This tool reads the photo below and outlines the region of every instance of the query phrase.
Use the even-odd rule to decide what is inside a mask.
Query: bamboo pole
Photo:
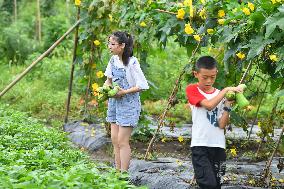
[[[245,72],[242,77],[239,83],[240,84],[242,84],[245,78],[250,70],[250,69],[252,65],[253,60],[252,62],[251,60],[247,67]]]
[[[154,9],[159,12],[166,13],[174,15],[178,14],[177,13],[164,10],[160,9]]]
[[[17,0],[14,0],[14,20],[16,23],[17,19]]]
[[[256,122],[260,108],[262,101],[263,100],[265,95],[263,94],[259,102],[256,113],[254,119],[254,120],[251,125],[251,127],[248,135],[248,139],[249,141],[252,131],[252,130]],[[263,91],[264,92],[265,92],[267,88],[268,84],[268,82],[267,80]],[[261,84],[260,85],[261,87]]]
[[[37,35],[39,43],[41,43],[41,19],[40,4],[40,0],[37,0]]]
[[[66,36],[67,36],[79,25],[82,20],[79,20],[61,37],[47,50],[42,54],[29,66],[13,81],[0,93],[0,98],[9,90],[19,81],[30,71],[33,67],[45,57],[49,55],[54,49],[57,46],[64,40]]]
[[[73,56],[71,68],[70,75],[68,91],[67,102],[66,108],[66,112],[65,116],[64,123],[67,123],[68,121],[68,117],[70,108],[70,104],[72,92],[73,77],[74,73],[75,66],[76,54],[78,42],[78,37],[79,25],[76,26],[76,27],[74,39],[74,43]],[[80,7],[78,7],[77,10],[77,23],[80,19]]]
[[[284,132],[284,124],[280,133],[280,135],[276,144],[276,146],[269,160],[266,165],[266,166],[264,170],[264,178],[267,178],[268,176],[270,167],[274,156],[278,148],[282,138],[282,136]],[[270,179],[267,179],[268,181],[269,184]]]
[[[160,131],[160,128],[163,126],[164,122],[164,118],[165,118],[168,111],[171,108],[173,99],[174,99],[178,91],[178,87],[182,77],[184,74],[188,65],[186,65],[183,69],[178,78],[176,81],[176,83],[168,99],[166,108],[165,109],[161,116],[159,118],[159,123],[157,128],[151,140],[150,141],[144,157],[145,160],[148,159],[149,154],[157,135]],[[192,54],[191,59],[190,57],[189,63],[191,63],[192,59],[195,55],[200,45],[200,43],[198,43],[197,47],[195,49]]]
[[[280,97],[278,97],[275,102],[274,107],[273,105],[272,111],[268,120],[268,124],[272,124],[273,126],[273,116],[275,115],[277,106],[279,101]],[[263,143],[266,136],[265,135],[263,136],[262,137],[258,147],[257,151],[255,155],[255,157],[257,157],[259,153],[262,143]],[[274,132],[273,130],[272,132]]]

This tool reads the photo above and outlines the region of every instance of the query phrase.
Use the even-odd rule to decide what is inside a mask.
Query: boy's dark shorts
[[[195,146],[191,148],[192,154],[192,162],[194,169],[195,177],[197,182],[202,189],[214,189],[221,188],[221,176],[220,174],[224,175],[225,170],[222,166],[222,162],[226,161],[226,156],[225,149],[216,147]],[[219,173],[222,172],[224,173]]]

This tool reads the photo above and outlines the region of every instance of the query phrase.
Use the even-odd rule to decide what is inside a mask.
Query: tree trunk
[[[14,0],[14,20],[16,23],[17,19],[17,0]]]
[[[37,39],[39,42],[40,44],[41,42],[41,20],[40,5],[40,0],[37,0],[37,16],[36,27],[36,31]]]

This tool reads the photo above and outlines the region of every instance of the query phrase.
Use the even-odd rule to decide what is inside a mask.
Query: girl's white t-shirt
[[[136,86],[140,89],[144,90],[149,89],[149,86],[147,81],[140,67],[140,65],[136,57],[132,56],[131,58],[130,56],[129,64],[126,66],[125,67],[122,61],[121,62],[117,55],[113,55],[108,64],[105,73],[103,74],[109,78],[112,78],[111,61],[112,58],[113,60],[114,67],[115,66],[119,68],[124,68],[126,72],[126,78],[131,88],[132,87]]]
[[[211,111],[199,105],[199,102],[204,99],[208,99],[209,100],[217,96],[220,91],[216,89],[211,93],[206,93],[199,89],[197,84],[187,86],[186,92],[192,113],[192,121],[193,123],[192,128],[192,132],[191,147],[196,146],[219,147],[225,149],[225,138],[224,129],[219,128],[218,121],[221,117],[224,111],[224,101],[222,101]]]

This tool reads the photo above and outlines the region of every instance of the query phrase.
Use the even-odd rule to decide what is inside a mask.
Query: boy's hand
[[[230,100],[225,100],[224,106],[225,105],[227,107],[231,107],[232,105],[235,101],[234,100],[228,101]]]
[[[236,87],[227,87],[227,92],[230,91],[242,93],[244,89],[243,88],[243,87],[239,85]]]

